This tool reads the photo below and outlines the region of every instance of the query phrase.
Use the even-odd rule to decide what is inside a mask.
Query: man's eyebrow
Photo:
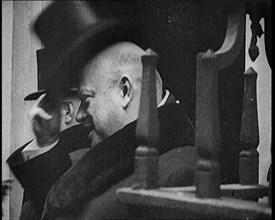
[[[79,89],[78,96],[84,98],[89,96],[93,96],[95,93],[96,92],[92,89]]]

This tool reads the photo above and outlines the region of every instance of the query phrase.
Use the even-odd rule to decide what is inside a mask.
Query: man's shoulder
[[[6,162],[7,162],[10,167],[15,164],[19,162],[23,162],[23,158],[21,152],[22,154],[23,149],[30,144],[33,140],[31,140],[29,141],[19,148],[9,156]]]

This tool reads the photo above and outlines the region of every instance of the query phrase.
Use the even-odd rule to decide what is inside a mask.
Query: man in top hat
[[[20,219],[40,219],[43,208],[44,202],[52,184],[86,152],[89,146],[88,133],[90,129],[83,126],[76,121],[76,115],[80,102],[77,96],[78,91],[73,81],[69,90],[58,94],[54,99],[50,99],[45,89],[46,69],[49,61],[46,49],[37,50],[38,76],[38,91],[30,94],[23,99],[27,101],[36,100],[30,111],[29,115],[31,122],[35,139],[25,144],[17,150],[8,158],[7,163],[16,177],[24,188],[24,195]]]
[[[126,207],[118,203],[115,194],[117,188],[123,186],[130,186],[134,181],[133,175],[134,169],[134,158],[135,150],[138,144],[135,135],[136,122],[140,101],[142,74],[141,56],[145,55],[145,51],[134,43],[138,32],[134,23],[129,23],[130,19],[123,19],[116,11],[115,17],[111,17],[113,8],[106,9],[107,3],[103,1],[80,2],[70,1],[65,3],[55,2],[42,13],[34,23],[34,30],[43,43],[51,52],[56,61],[49,70],[50,78],[58,78],[60,83],[49,83],[49,92],[53,94],[58,90],[67,88],[66,80],[76,73],[81,73],[81,77],[79,89],[79,96],[81,101],[76,120],[94,128],[88,133],[91,140],[91,149],[53,185],[46,199],[42,219],[92,219],[125,218],[127,211]],[[185,113],[184,109],[168,91],[163,89],[160,74],[156,71],[156,80],[158,112],[160,124],[160,138],[158,148],[159,153],[162,154],[176,147],[174,154],[160,156],[160,182],[161,186],[182,185],[191,185],[193,172],[185,168],[185,160],[192,166],[195,161],[193,150],[190,155],[182,146],[194,144],[194,127]],[[115,10],[124,4],[130,4],[113,1]],[[176,162],[170,167],[169,163],[172,159]],[[173,173],[178,174],[178,179],[173,177]]]

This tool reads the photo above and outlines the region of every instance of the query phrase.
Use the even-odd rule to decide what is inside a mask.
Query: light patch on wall
[[[252,67],[258,73],[257,82],[257,97],[258,113],[259,127],[260,141],[259,145],[257,149],[259,153],[259,183],[266,185],[267,183],[267,172],[271,162],[271,69],[267,61],[266,52],[265,53],[264,33],[258,40],[257,44],[260,53],[256,61],[252,62],[248,54],[248,50],[251,38],[251,30],[250,28],[251,22],[247,14],[246,21],[246,46],[245,69]],[[260,23],[264,32],[264,19],[261,19]]]

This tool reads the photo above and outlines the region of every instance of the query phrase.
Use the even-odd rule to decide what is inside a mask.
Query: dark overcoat
[[[43,220],[54,219],[112,219],[125,218],[127,214],[127,207],[117,201],[116,190],[120,187],[125,186],[129,187],[135,182],[134,178],[135,150],[138,145],[135,135],[136,121],[134,121],[91,149],[80,159],[76,165],[72,167],[54,184],[49,193],[46,201],[42,217]],[[170,103],[158,108],[158,113],[160,128],[160,139],[157,147],[160,155],[159,161],[160,173],[160,186],[180,186],[193,184],[194,164],[196,160],[194,147],[185,147],[194,145],[194,127],[184,111],[184,106],[174,103]]]
[[[24,161],[22,155],[22,151],[31,141],[27,143],[15,151],[7,160],[7,162],[11,170],[22,186],[24,190],[24,195],[20,219],[32,220],[33,219],[40,219],[46,197],[51,187],[62,174],[72,166],[72,159],[76,159],[71,157],[70,158],[70,153],[78,150],[82,148],[86,148],[90,146],[90,142],[88,138],[89,129],[88,129],[81,125],[76,125],[62,132],[61,132],[59,141],[53,148],[48,151],[29,160]]]

